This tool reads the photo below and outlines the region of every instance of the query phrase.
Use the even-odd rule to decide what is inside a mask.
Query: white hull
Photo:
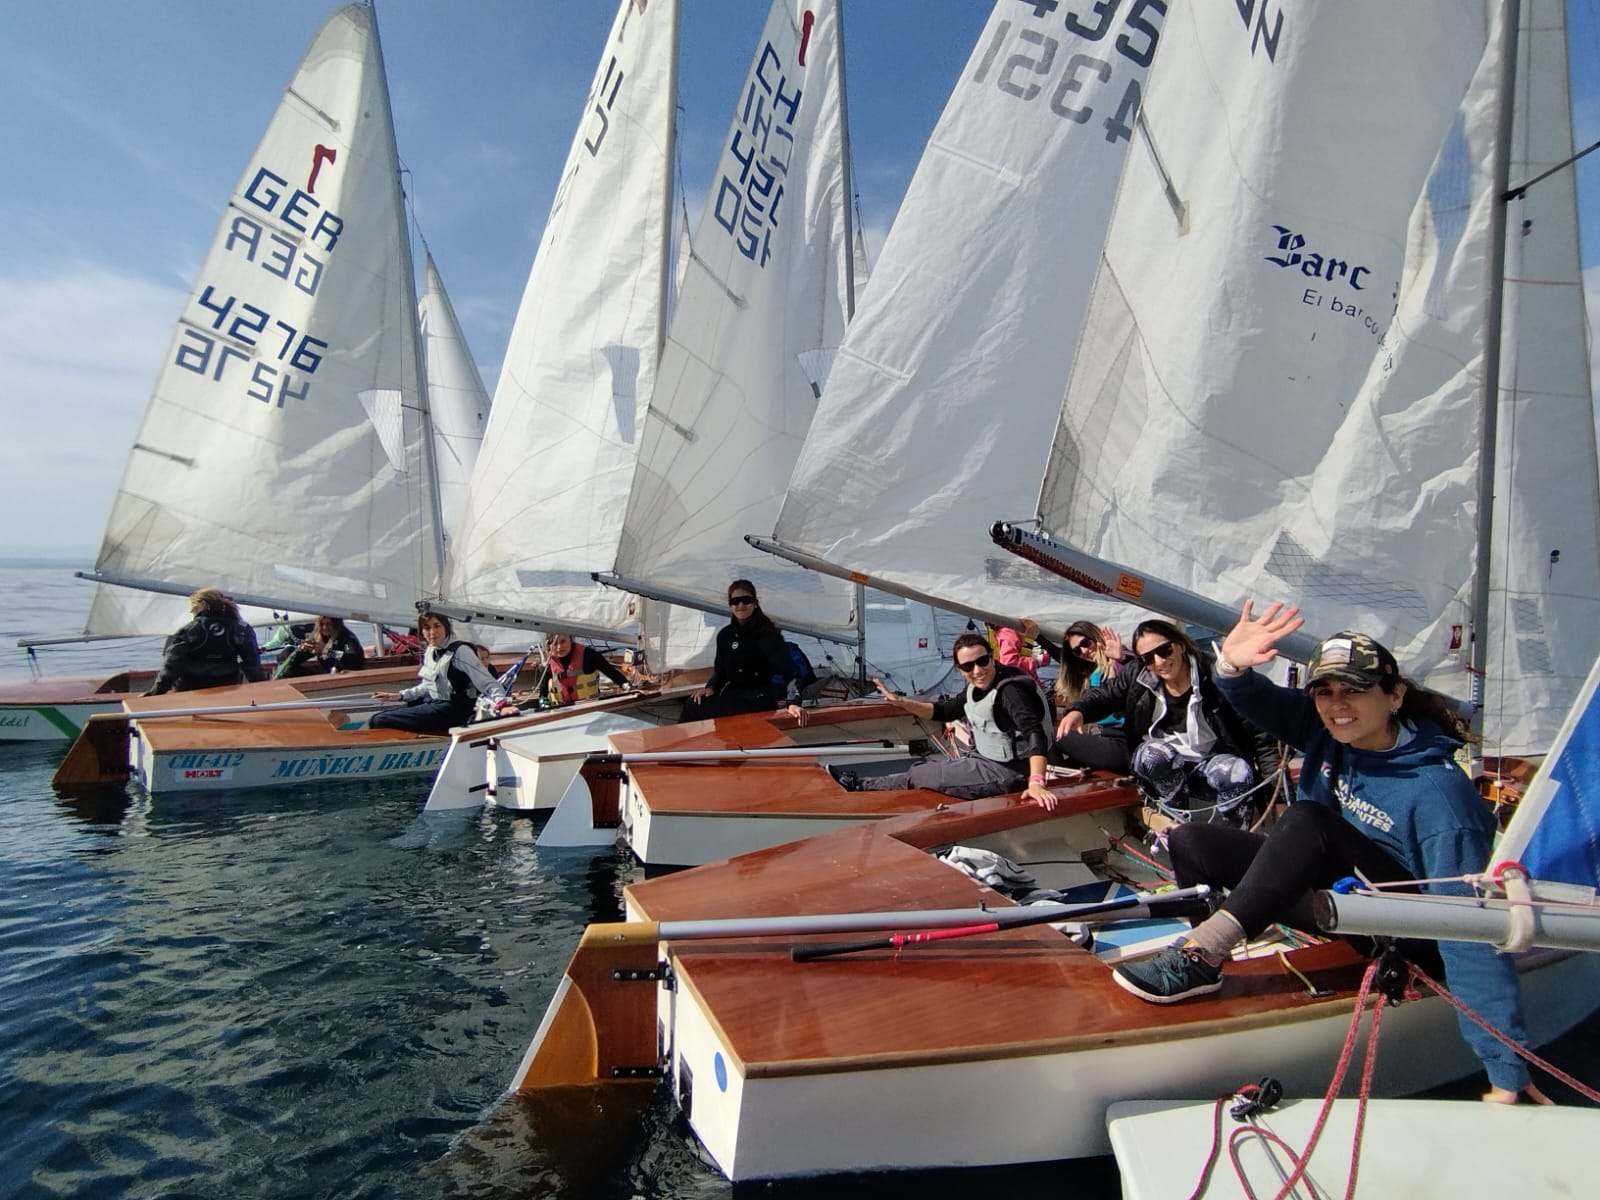
[[[89,717],[98,713],[120,711],[121,705],[120,698],[106,701],[47,704],[0,703],[0,742],[36,742],[47,741],[70,742],[78,736]]]
[[[424,809],[429,813],[488,805],[528,812],[553,810],[575,778],[586,756],[606,751],[608,734],[647,727],[657,723],[617,711],[574,713],[569,719],[521,729],[515,719],[459,731],[451,740]]]
[[[1449,1200],[1466,1195],[1579,1196],[1593,1191],[1592,1147],[1600,1136],[1600,1112],[1583,1108],[1491,1105],[1473,1101],[1375,1100],[1368,1103],[1359,1156],[1357,1196],[1403,1196],[1416,1200]],[[1214,1102],[1129,1101],[1112,1105],[1106,1121],[1121,1175],[1123,1200],[1163,1200],[1193,1194],[1213,1140]],[[1336,1099],[1297,1196],[1343,1196],[1351,1167],[1356,1100]],[[1239,1147],[1238,1162],[1256,1197],[1275,1196],[1294,1166],[1282,1151],[1249,1134]],[[1251,1118],[1251,1123],[1274,1133],[1298,1154],[1307,1144],[1322,1105],[1318,1099],[1297,1099]],[[1224,1151],[1201,1195],[1209,1200],[1247,1197]],[[1240,1126],[1224,1116],[1221,1135],[1227,1140]]]
[[[191,791],[254,789],[357,780],[384,780],[424,776],[434,772],[444,757],[449,739],[443,736],[401,741],[390,739],[376,741],[357,732],[342,744],[307,747],[245,747],[155,752],[134,726],[128,743],[132,778],[149,794]]]
[[[748,1079],[690,986],[658,993],[658,1015],[668,1035],[669,1083],[694,1132],[722,1172],[732,1181],[866,1170],[997,1165],[1103,1155],[1110,1150],[1104,1114],[1117,1100],[1221,1094],[1270,1073],[1296,1095],[1324,1091],[1347,1031],[1350,1013],[1347,1001],[1311,1006],[1267,1024],[1247,1024],[1195,1037],[1152,1036],[1148,1040],[1057,1051],[1017,1047],[1017,1054],[910,1067],[875,1061]],[[1417,1092],[1470,1073],[1477,1068],[1447,1004],[1432,998],[1406,1004],[1385,1014],[1375,1087],[1380,1095]],[[1532,1040],[1540,1043],[1560,1034],[1592,1011],[1600,991],[1600,956],[1574,955],[1523,976]]]

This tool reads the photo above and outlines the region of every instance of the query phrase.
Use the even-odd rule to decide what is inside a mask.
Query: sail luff
[[[1472,589],[1470,669],[1469,673],[1473,732],[1481,737],[1484,717],[1482,682],[1487,669],[1489,653],[1488,616],[1491,594],[1491,559],[1494,534],[1496,451],[1501,384],[1501,347],[1506,259],[1506,206],[1514,126],[1515,86],[1521,11],[1520,0],[1503,0],[1500,18],[1501,45],[1498,84],[1498,131],[1491,159],[1490,176],[1495,202],[1491,213],[1489,245],[1485,265],[1488,275],[1483,327],[1483,364],[1480,387],[1481,412],[1479,450],[1478,537]]]
[[[424,294],[419,307],[419,328],[428,385],[429,412],[433,427],[435,472],[438,479],[440,522],[448,539],[459,522],[489,409],[489,397],[431,253],[425,253]]]

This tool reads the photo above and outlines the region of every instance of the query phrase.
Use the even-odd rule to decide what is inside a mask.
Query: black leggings
[[[701,701],[685,698],[678,721],[685,722],[755,712],[774,711],[784,692],[775,688],[751,688],[730,684],[717,693]]]
[[[1412,878],[1409,872],[1355,826],[1333,810],[1313,801],[1292,802],[1267,836],[1219,824],[1182,824],[1171,829],[1168,844],[1177,884],[1182,888],[1202,884],[1233,889],[1222,906],[1251,939],[1279,920],[1297,929],[1315,931],[1310,902],[1312,891],[1326,888],[1357,870],[1374,882],[1392,882]]]
[[[1088,726],[1055,739],[1048,760],[1059,765],[1075,766],[1111,772],[1120,775],[1127,775],[1131,769],[1131,755],[1122,729],[1099,726]]]

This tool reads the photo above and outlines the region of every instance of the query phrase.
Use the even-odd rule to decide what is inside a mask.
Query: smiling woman
[[[1296,609],[1274,604],[1258,619],[1247,600],[1217,659],[1217,676],[1230,701],[1265,729],[1305,754],[1296,799],[1267,835],[1216,826],[1184,825],[1171,831],[1169,846],[1178,886],[1202,883],[1231,889],[1219,911],[1196,928],[1189,939],[1143,961],[1117,967],[1116,982],[1142,999],[1165,1004],[1221,990],[1222,967],[1233,947],[1278,921],[1313,930],[1308,893],[1356,872],[1377,883],[1430,879],[1419,888],[1441,894],[1470,895],[1460,877],[1488,863],[1496,827],[1488,809],[1453,757],[1466,731],[1443,698],[1404,679],[1390,650],[1361,633],[1343,632],[1320,643],[1308,667],[1306,692],[1275,685],[1251,670],[1276,658],[1276,644],[1302,626]],[[1521,1045],[1526,1043],[1515,965],[1489,945],[1448,942],[1439,945],[1451,986],[1466,1004]],[[1540,1099],[1517,1053],[1463,1017],[1461,1031],[1487,1069],[1491,1087],[1485,1099],[1514,1104],[1520,1091]]]

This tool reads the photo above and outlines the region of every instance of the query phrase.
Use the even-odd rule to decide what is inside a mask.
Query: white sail
[[[846,630],[854,621],[852,589],[847,583],[799,569],[748,547],[744,534],[769,532],[849,315],[851,250],[842,59],[838,5],[832,0],[774,0],[738,100],[698,230],[643,425],[640,455],[615,564],[621,584],[724,612],[727,583],[741,577],[755,581],[765,611],[781,625]]]
[[[406,618],[416,597],[437,588],[439,561],[426,399],[419,377],[412,264],[407,243],[391,114],[374,16],[369,6],[350,4],[323,25],[233,193],[178,326],[130,456],[95,568],[101,577],[183,589],[214,585],[243,599],[294,605],[302,610]],[[90,632],[131,632],[107,589],[102,588],[89,618]]]
[[[1155,49],[1165,6],[1141,0],[1122,6],[1030,6],[999,0],[923,154],[837,360],[778,520],[775,538],[783,547],[868,576],[877,584],[979,612],[1034,617],[1058,628],[1075,619],[1109,614],[1104,603],[994,549],[986,533],[991,520],[1031,514],[1076,336],[1147,66]]]
[[[1493,748],[1509,753],[1547,748],[1600,648],[1600,468],[1597,464],[1585,300],[1578,232],[1575,170],[1565,165],[1508,203],[1504,314],[1486,661],[1485,734]],[[1564,0],[1523,0],[1514,128],[1510,156],[1510,181],[1515,188],[1567,162],[1574,153]]]
[[[1476,535],[1484,324],[1489,296],[1501,38],[1490,38],[1478,0],[1391,5],[1374,3],[1308,6],[1249,21],[1233,6],[1184,6],[1167,21],[1162,60],[1146,100],[1139,148],[1130,155],[1042,489],[1040,520],[1060,541],[1217,601],[1286,596],[1302,606],[1312,632],[1359,628],[1388,641],[1410,672],[1430,685],[1464,697]],[[1563,509],[1579,563],[1557,569],[1587,624],[1570,656],[1580,671],[1597,637],[1593,436],[1570,421],[1573,380],[1564,379],[1529,407],[1566,413],[1573,454],[1587,463],[1588,506]],[[1353,89],[1338,62],[1359,57],[1371,82]],[[1526,670],[1540,650],[1531,619],[1518,642]],[[1562,702],[1547,713],[1556,723],[1577,686],[1547,678]],[[1531,725],[1503,746],[1524,751],[1538,744]],[[1542,582],[1522,565],[1515,586],[1533,592]],[[1541,535],[1536,552],[1519,543],[1522,563],[1548,550]],[[1423,63],[1411,51],[1418,37],[1431,46]],[[1523,465],[1551,484],[1547,463]]]
[[[677,0],[622,0],[593,80],[514,325],[460,527],[451,546],[446,593],[450,601],[607,629],[621,629],[633,620],[631,597],[593,584],[590,573],[611,567],[631,481],[643,412],[654,383],[661,340],[666,277],[678,24]]]
[[[447,539],[456,526],[466,501],[467,489],[483,437],[490,400],[430,252],[425,252],[424,289],[417,316],[422,344],[432,422],[440,517]]]

